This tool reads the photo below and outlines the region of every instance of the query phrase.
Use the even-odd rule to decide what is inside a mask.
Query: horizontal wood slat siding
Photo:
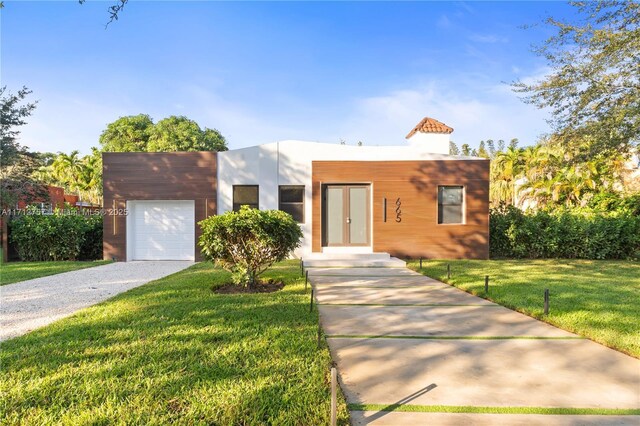
[[[217,154],[213,152],[178,152],[176,153],[103,153],[103,187],[104,207],[107,212],[104,222],[103,253],[105,259],[117,258],[119,260],[126,260],[126,216],[116,216],[108,214],[115,204],[121,209],[126,209],[126,201],[137,200],[195,200],[195,210],[196,260],[201,260],[200,251],[196,243],[201,232],[197,222],[217,213]]]
[[[372,193],[373,251],[378,252],[388,252],[395,256],[409,258],[469,258],[488,259],[489,232],[488,227],[489,196],[489,160],[436,160],[434,161],[347,162],[331,161],[313,161],[312,166],[312,191],[313,205],[312,250],[319,253],[322,249],[321,227],[322,210],[321,189],[323,184],[338,183],[371,183]],[[439,185],[460,185],[465,187],[465,224],[437,224],[438,214],[437,189]],[[396,222],[396,201],[399,197],[401,201],[401,223]],[[387,202],[387,223],[383,219],[383,200],[386,196]]]

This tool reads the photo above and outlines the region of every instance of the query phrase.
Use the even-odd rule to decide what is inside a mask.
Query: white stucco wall
[[[431,145],[416,144],[407,146],[354,146],[289,140],[218,153],[218,214],[232,210],[233,202],[233,185],[259,185],[259,195],[260,209],[278,209],[278,186],[283,185],[305,185],[305,223],[301,225],[304,236],[301,248],[295,252],[297,256],[303,256],[311,251],[312,189],[311,173],[312,169],[312,161],[395,161],[418,160],[444,160],[477,159],[473,157],[452,156],[433,153]]]
[[[440,133],[427,133],[417,132],[410,138],[408,140],[409,145],[429,152],[449,155],[449,148],[450,134]]]

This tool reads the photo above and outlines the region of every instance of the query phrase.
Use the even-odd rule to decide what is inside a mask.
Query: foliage
[[[153,127],[153,122],[150,116],[145,114],[137,114],[139,115],[121,117],[113,122],[108,124],[106,129],[101,134],[99,140],[102,152],[143,152],[147,150],[150,132]]]
[[[100,215],[95,214],[91,215],[83,216],[85,223],[84,233],[79,255],[79,260],[97,260],[103,258],[103,217]]]
[[[460,151],[457,145],[452,141],[450,141],[449,144],[449,155],[460,155]]]
[[[25,99],[33,92],[24,87],[15,94],[7,91],[7,85],[0,88],[0,166],[3,167],[12,165],[19,161],[21,156],[27,153],[26,148],[21,146],[18,142],[18,137],[20,133],[17,128],[26,124],[26,120],[33,112],[36,106],[36,102],[32,103],[25,103]]]
[[[19,257],[25,261],[44,261],[75,260],[79,259],[88,260],[98,259],[102,257],[102,217],[98,215],[84,215],[79,212],[69,209],[64,211],[56,210],[50,215],[39,214],[37,209],[29,209],[30,214],[19,216],[9,222],[11,240],[15,244]]]
[[[504,152],[498,152],[491,163],[490,176],[490,200],[494,203],[498,203],[502,202],[511,205],[515,203],[516,191],[516,183],[522,174],[523,170],[522,151],[510,147]]]
[[[517,205],[522,208],[526,203],[535,207],[571,207],[588,205],[590,199],[600,193],[626,190],[623,177],[625,173],[625,157],[621,155],[606,157],[600,155],[584,161],[574,161],[575,152],[568,152],[555,143],[549,142],[522,149],[509,147],[506,151],[497,151],[491,165],[491,186],[490,197],[493,207],[503,203]]]
[[[274,263],[285,259],[295,248],[299,247],[302,234],[300,227],[289,214],[278,210],[259,210],[244,205],[239,212],[230,211],[221,215],[213,216],[198,223],[202,229],[202,234],[199,240],[203,255],[206,259],[214,261],[233,273],[233,281],[237,284],[247,285],[250,289],[255,286],[257,277],[270,267]]]
[[[202,130],[196,122],[183,116],[171,116],[157,122],[150,130],[149,141],[147,149],[150,152],[193,151],[227,151],[226,139],[216,130],[207,128]]]
[[[525,94],[524,100],[541,108],[550,108],[558,144],[566,149],[579,147],[582,155],[571,157],[575,160],[598,154],[607,156],[630,153],[640,140],[640,5],[637,1],[613,1],[602,0],[595,2],[572,2],[579,18],[571,22],[548,17],[545,22],[554,32],[543,45],[536,48],[535,52],[546,59],[551,71],[545,78],[532,84],[517,82],[513,84],[514,91]],[[587,139],[587,145],[582,144]]]
[[[0,208],[5,209],[15,208],[18,202],[22,201],[28,204],[35,202],[49,202],[49,194],[47,189],[41,182],[31,177],[38,163],[34,158],[32,153],[24,152],[20,152],[11,162],[11,164],[0,166]]]
[[[479,145],[479,147],[477,151],[477,156],[481,158],[489,158],[489,154],[487,150],[485,145],[485,141],[481,141]]]
[[[62,187],[68,192],[77,193],[81,201],[86,201],[98,205],[102,204],[102,162],[101,153],[94,147],[91,154],[80,158],[79,151],[75,150],[68,154],[58,152],[48,166],[42,166],[32,174],[32,178],[44,183]]]
[[[218,130],[208,128],[202,129],[195,121],[183,116],[171,116],[161,120],[154,124],[152,118],[144,113],[138,115],[121,117],[108,125],[100,137],[101,151],[106,152],[161,152],[184,151],[227,151],[226,140]]]
[[[29,153],[26,147],[21,146],[18,141],[20,132],[18,128],[26,124],[26,120],[33,112],[36,106],[36,102],[30,103],[24,101],[33,92],[24,87],[14,94],[8,91],[6,86],[1,86],[0,91],[0,208],[4,209],[14,207],[19,200],[29,202],[33,200],[48,200],[48,194],[46,189],[36,181],[29,177],[36,166],[33,154]]]
[[[581,210],[558,209],[554,211],[541,210],[524,212],[512,206],[502,206],[490,210],[490,257],[495,258],[560,258],[599,259],[640,259],[640,216],[624,211],[606,213]]]
[[[476,150],[471,148],[470,145],[465,143],[466,144],[462,144],[461,148],[461,152],[463,156],[477,156],[477,152]]]
[[[111,262],[100,260],[98,261],[69,261],[45,262],[41,261],[37,262],[11,262],[2,264],[2,272],[0,275],[0,286],[13,283],[76,270],[102,265]]]
[[[619,193],[615,192],[602,192],[593,197],[589,202],[588,207],[596,211],[613,212],[611,211],[625,212],[636,216],[640,216],[640,193],[632,194],[627,196],[623,196]]]
[[[520,260],[437,260],[424,262],[422,272],[426,275],[449,283],[475,295],[487,298],[495,302],[633,356],[640,359],[640,342],[638,331],[640,320],[640,305],[637,301],[640,284],[640,263],[633,261],[573,260]],[[543,293],[547,287],[550,291],[550,315],[543,315]],[[484,293],[484,275],[490,275],[489,294]],[[447,263],[451,268],[451,279],[446,279]],[[417,270],[418,264],[414,261],[408,265]]]
[[[4,425],[90,424],[175,425],[329,425],[330,400],[329,377],[331,357],[326,345],[317,348],[318,314],[308,311],[308,296],[296,260],[277,264],[264,274],[266,278],[285,282],[283,291],[267,294],[222,295],[211,292],[211,286],[227,283],[230,274],[205,261],[185,270],[129,291],[23,336],[3,342],[0,354],[0,423]],[[343,398],[338,388],[338,425],[348,425],[348,415]]]

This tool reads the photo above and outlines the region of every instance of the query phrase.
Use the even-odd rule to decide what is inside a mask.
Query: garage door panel
[[[194,260],[195,230],[195,215],[194,201],[131,201],[131,228],[128,233],[128,239],[132,248],[131,260]]]

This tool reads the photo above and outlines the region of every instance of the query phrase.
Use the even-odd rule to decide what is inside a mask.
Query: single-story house
[[[197,245],[200,230],[197,223],[206,217],[238,209],[243,205],[264,209],[279,209],[290,213],[301,226],[304,236],[302,246],[294,253],[299,256],[322,253],[388,253],[396,257],[453,258],[488,258],[489,161],[481,158],[449,155],[449,136],[454,129],[428,116],[408,133],[406,146],[354,146],[289,140],[223,152],[129,153],[103,153],[104,208],[107,212],[104,223],[104,258],[121,260],[201,260],[200,251]]]

